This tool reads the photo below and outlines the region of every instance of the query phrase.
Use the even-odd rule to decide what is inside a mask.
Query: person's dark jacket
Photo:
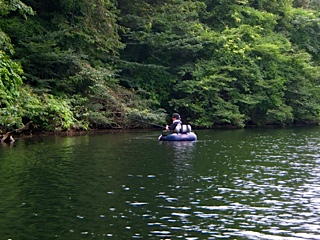
[[[169,126],[169,130],[172,132],[174,132],[176,128],[176,127],[178,124],[182,124],[181,120],[174,120],[172,124],[170,125]]]

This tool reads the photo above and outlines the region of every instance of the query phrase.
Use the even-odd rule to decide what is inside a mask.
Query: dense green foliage
[[[7,0],[0,3],[0,128],[10,130],[32,121],[36,129],[49,131],[58,130],[98,128],[130,128],[147,126],[142,121],[164,124],[167,112],[178,111],[186,121],[198,127],[235,126],[277,124],[282,125],[318,123],[320,119],[320,68],[320,13],[320,1],[286,0],[277,1],[253,0],[220,0],[216,1],[202,0],[68,0],[61,1],[41,0]]]

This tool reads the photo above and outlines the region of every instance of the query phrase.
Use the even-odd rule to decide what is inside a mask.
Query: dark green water
[[[196,131],[199,140],[195,142],[157,142],[158,132],[112,133],[71,137],[56,137],[34,138],[17,141],[13,146],[7,145],[0,146],[0,240],[64,239],[68,240],[91,239],[285,239],[320,239],[320,127],[285,129],[205,130]]]

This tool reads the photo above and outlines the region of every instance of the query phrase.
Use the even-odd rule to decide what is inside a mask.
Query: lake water
[[[17,141],[12,145],[0,145],[0,240],[64,239],[68,240],[91,239],[278,239],[320,239],[320,126],[282,129],[203,130],[197,130],[198,142],[157,142],[158,131],[147,132],[109,133],[68,137],[51,136],[42,138],[36,137]]]

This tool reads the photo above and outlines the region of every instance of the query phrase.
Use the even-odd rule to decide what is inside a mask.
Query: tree
[[[18,126],[22,124],[22,115],[17,105],[22,91],[21,86],[23,81],[22,78],[23,71],[20,64],[14,61],[9,56],[14,53],[14,50],[9,36],[0,28],[0,46],[3,48],[0,51],[0,123],[1,121],[0,128],[6,128],[14,126]],[[29,15],[33,15],[34,13],[30,7],[26,6],[23,2],[19,1],[12,1],[8,2],[0,2],[0,18],[6,17],[10,12],[19,10],[19,13],[26,18],[28,14]]]
[[[196,126],[212,127],[226,124],[241,127],[248,124],[258,125],[303,123],[313,121],[319,121],[319,93],[318,89],[319,81],[319,68],[313,64],[308,54],[294,47],[287,38],[280,33],[274,32],[279,17],[269,13],[257,12],[254,8],[238,6],[231,6],[233,17],[237,8],[237,24],[231,28],[227,27],[220,33],[209,31],[201,36],[209,42],[202,56],[197,62],[195,70],[192,74],[193,78],[177,84],[176,91],[179,97],[171,101],[172,106],[191,118]],[[244,16],[255,16],[249,19]],[[300,93],[294,95],[293,92]]]
[[[202,25],[199,20],[199,12],[205,11],[205,5],[200,1],[189,1],[176,0],[172,1],[135,1],[129,8],[125,1],[121,1],[121,9],[122,15],[121,24],[129,30],[121,37],[126,46],[120,57],[123,61],[119,67],[123,70],[120,74],[122,84],[136,89],[144,89],[150,94],[149,97],[157,101],[162,106],[169,107],[167,104],[168,100],[173,97],[171,94],[173,85],[182,79],[186,79],[190,78],[190,73],[198,56],[199,51],[203,48],[203,44],[198,37],[199,33],[204,30]]]
[[[26,0],[26,3],[36,11],[37,15],[26,20],[15,14],[5,19],[0,25],[10,35],[16,51],[14,56],[16,60],[20,61],[25,73],[25,83],[31,86],[36,92],[41,94],[39,101],[44,103],[48,108],[38,108],[35,115],[24,116],[24,118],[31,119],[41,127],[51,130],[61,130],[70,128],[107,127],[125,127],[131,124],[126,122],[118,123],[118,118],[111,112],[117,112],[124,116],[129,115],[128,112],[133,111],[128,103],[121,99],[124,90],[119,90],[116,78],[117,71],[114,67],[114,62],[118,60],[119,49],[123,48],[118,33],[122,28],[117,24],[118,12],[113,1],[102,0],[78,1],[48,1]],[[150,112],[150,117],[154,117],[149,108],[151,104],[144,103],[136,98],[136,102],[140,103],[140,110]],[[118,105],[116,110],[111,104],[113,97],[123,103]],[[107,89],[105,94],[100,93]]]
[[[320,48],[319,44],[320,38],[320,14],[315,11],[298,8],[299,9],[292,9],[291,14],[291,20],[289,24],[287,24],[286,29],[282,31],[284,32],[289,36],[292,43],[296,45],[299,49],[303,49],[312,55],[314,60],[320,63]]]

